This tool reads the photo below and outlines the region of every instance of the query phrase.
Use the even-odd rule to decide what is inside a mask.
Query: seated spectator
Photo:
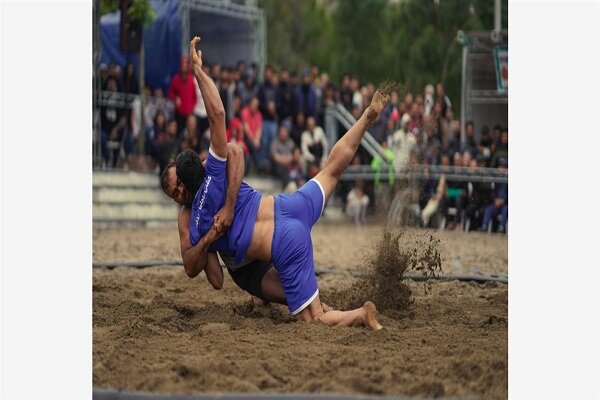
[[[496,147],[490,163],[490,167],[497,168],[499,164],[500,159],[505,159],[508,163],[508,132],[506,128],[502,130],[500,142]]]
[[[464,201],[465,229],[470,228],[476,229],[481,223],[482,208],[486,205],[483,201],[484,197],[483,195],[486,184],[485,182],[480,182],[476,179],[471,179],[467,182],[466,187]],[[478,167],[478,159],[471,159],[469,162],[469,168],[467,173],[471,175],[476,175],[476,170]],[[481,159],[483,159],[482,155],[477,156]]]
[[[322,128],[317,126],[314,117],[310,116],[307,120],[307,129],[302,133],[301,144],[302,155],[306,163],[309,177],[310,179],[319,172],[323,166],[327,158],[329,149],[326,137]],[[315,171],[316,168],[316,173],[312,175]]]
[[[167,133],[167,121],[163,112],[159,110],[156,114],[152,125],[146,129],[145,143],[144,145],[146,154],[151,156],[158,162],[158,145],[166,139]]]
[[[302,134],[306,129],[306,121],[304,113],[301,111],[296,114],[296,117],[292,126],[290,134],[291,139],[292,139],[297,147],[300,148],[301,144],[301,140]]]
[[[292,159],[288,167],[287,182],[284,191],[286,193],[293,193],[297,191],[306,181],[306,177],[304,171],[302,167],[301,156],[301,152],[298,147],[294,147],[292,154]]]
[[[186,121],[186,129],[184,133],[185,138],[182,143],[184,147],[180,147],[180,151],[184,151],[186,149],[191,149],[199,154],[203,148],[208,148],[211,142],[203,143],[203,137],[197,129],[197,120],[195,115],[189,115]]]
[[[249,148],[253,163],[253,168],[263,171],[265,162],[261,157],[262,116],[258,108],[259,104],[257,97],[255,95],[250,101],[249,105],[243,108],[241,112],[241,121],[242,121],[245,134],[245,142]]]
[[[424,170],[424,181],[422,193],[422,198],[427,199],[425,205],[421,211],[421,220],[424,227],[428,227],[432,218],[438,211],[445,198],[446,192],[446,187],[445,175],[443,175],[437,180],[429,176],[429,165],[425,163]],[[444,155],[441,160],[448,160],[448,156]]]
[[[505,233],[508,216],[508,183],[502,183],[494,182],[493,195],[493,202],[486,207],[484,212],[483,221],[479,231],[487,231],[490,223],[492,223],[498,216],[501,212],[501,220],[497,230],[500,233]],[[498,170],[502,173],[506,173],[506,169],[508,164],[506,159],[503,158],[498,161]]]
[[[288,131],[288,124],[282,123],[279,129],[278,136],[271,142],[270,149],[270,153],[273,164],[273,170],[275,174],[282,182],[282,187],[286,185],[288,181],[289,168],[292,161],[292,154],[295,147],[294,142],[289,138]]]
[[[447,189],[443,212],[447,220],[448,218],[448,208],[453,207],[456,209],[455,220],[449,224],[448,228],[452,229],[459,226],[459,222],[462,220],[462,216],[465,200],[466,202],[466,183],[459,180],[447,179]],[[456,174],[461,174],[463,166],[463,158],[460,152],[456,152],[453,156],[453,165],[450,172]],[[464,154],[470,154],[467,150]]]
[[[100,108],[101,122],[101,148],[103,157],[107,165],[110,165],[116,168],[119,155],[122,148],[127,155],[133,150],[134,144],[133,138],[128,128],[127,117],[127,110],[121,107],[115,106],[103,106]],[[118,85],[116,79],[109,77],[107,80],[107,91],[110,92],[109,98],[118,96]]]
[[[347,216],[357,224],[366,222],[366,213],[368,205],[370,200],[368,196],[364,193],[364,186],[362,181],[358,180],[348,194],[346,198],[346,206],[345,211]]]

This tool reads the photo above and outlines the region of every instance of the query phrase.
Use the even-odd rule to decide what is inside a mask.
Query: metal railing
[[[332,117],[336,119],[346,129],[350,129],[356,122],[356,120],[352,114],[340,103],[336,103],[335,105],[327,107],[325,111],[327,117],[331,118]],[[362,139],[361,144],[372,157],[380,157],[385,159],[384,153],[382,148],[369,132],[367,131]],[[337,133],[327,132],[328,137],[337,137]],[[334,128],[330,126],[327,126],[326,129],[332,130]]]
[[[406,179],[438,179],[443,176],[445,176],[446,181],[473,182],[485,182],[508,183],[508,170],[500,170],[495,168],[471,167],[460,167],[433,165],[424,165],[420,164],[401,167],[394,171],[394,177],[399,180]],[[382,166],[381,171],[377,172],[367,165],[361,165],[359,166],[349,166],[339,180],[347,181],[360,179],[368,181],[378,179],[386,182],[389,178],[387,166]]]

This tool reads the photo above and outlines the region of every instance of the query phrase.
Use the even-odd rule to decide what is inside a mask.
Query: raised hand
[[[196,36],[191,40],[190,45],[190,59],[192,63],[192,67],[195,68],[201,69],[202,65],[202,52],[203,51],[199,50],[196,51],[196,47],[197,45],[201,40],[200,36]]]

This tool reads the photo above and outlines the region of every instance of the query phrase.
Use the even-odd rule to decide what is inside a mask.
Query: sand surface
[[[401,395],[433,397],[446,396],[488,398],[506,398],[508,390],[507,285],[457,282],[407,283],[414,301],[407,309],[383,309],[380,321],[384,326],[383,331],[373,332],[363,328],[331,328],[318,323],[297,323],[290,318],[285,307],[275,305],[253,312],[248,295],[239,289],[227,275],[222,291],[213,291],[202,273],[195,279],[188,279],[181,267],[157,267],[140,270],[120,267],[112,270],[95,269],[93,273],[93,383],[96,388],[178,393],[219,392],[326,392]],[[319,224],[313,228],[316,267],[336,271],[319,277],[322,298],[335,307],[348,305],[342,289],[359,282],[350,271],[366,271],[370,255],[383,229],[377,225],[358,227],[348,224]],[[505,236],[454,232],[437,232],[444,274],[507,274],[507,241]],[[93,261],[179,259],[177,229],[173,228],[93,230]],[[414,231],[415,236],[427,231]]]

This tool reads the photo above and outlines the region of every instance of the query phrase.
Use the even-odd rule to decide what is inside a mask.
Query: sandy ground
[[[385,327],[382,331],[372,332],[363,328],[330,328],[318,323],[296,323],[289,317],[285,307],[273,306],[253,313],[246,293],[237,288],[227,275],[222,291],[213,291],[202,274],[195,279],[187,278],[181,267],[159,267],[140,270],[120,267],[112,270],[95,269],[93,273],[93,383],[96,388],[178,393],[218,392],[323,392],[404,395],[423,397],[453,396],[457,397],[506,398],[508,377],[507,307],[508,289],[506,285],[451,282],[408,283],[414,302],[407,309],[383,310],[380,321]],[[341,272],[326,274],[318,279],[323,299],[338,307],[347,305],[345,297],[339,291],[357,282],[347,271],[366,271],[370,253],[383,228],[376,225],[357,227],[347,224],[319,224],[313,230],[316,266]],[[434,234],[440,241],[443,272],[455,274],[507,274],[507,241],[505,236],[454,232],[439,232]],[[174,228],[93,230],[93,261],[179,259],[177,232]]]

